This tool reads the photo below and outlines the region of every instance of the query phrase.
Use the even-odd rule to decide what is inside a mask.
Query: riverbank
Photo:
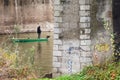
[[[74,74],[70,75],[65,75],[52,79],[47,78],[39,79],[32,79],[35,80],[120,80],[120,62],[116,63],[112,61],[108,62],[105,63],[105,64],[101,66],[101,65],[92,66],[86,67],[79,73]]]
[[[54,27],[54,23],[50,22],[38,22],[40,23],[28,24],[14,25],[8,25],[4,26],[4,24],[0,30],[0,35],[4,34],[8,34],[19,33],[31,33],[36,32],[37,27],[40,25],[41,26],[41,30],[44,31],[52,31],[55,29],[53,29]]]
[[[49,34],[50,37],[48,42],[44,42],[36,43],[38,42],[30,43],[23,43],[13,44],[9,38],[16,37],[16,35],[1,35],[0,38],[0,43],[1,41],[0,48],[0,79],[1,80],[32,80],[32,78],[38,79],[36,78],[41,78],[48,73],[52,72],[52,60],[53,44],[53,33],[51,32],[42,32],[41,37],[45,37]],[[26,34],[18,34],[17,37],[24,38],[37,38],[37,34],[35,33],[28,33]]]

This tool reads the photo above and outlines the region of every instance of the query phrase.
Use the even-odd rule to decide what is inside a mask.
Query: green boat
[[[26,39],[24,38],[12,38],[12,41],[15,42],[47,42],[48,40],[48,38],[35,38],[37,39],[31,38]]]

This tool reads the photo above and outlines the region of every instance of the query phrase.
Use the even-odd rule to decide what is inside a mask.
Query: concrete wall
[[[92,44],[91,48],[92,46],[93,61],[94,65],[103,65],[105,61],[109,60],[110,58],[111,60],[111,56],[113,52],[112,41],[113,43],[112,39],[113,41],[112,37],[113,33],[112,20],[112,0],[106,0],[102,1],[104,0],[95,1],[93,0],[92,4],[93,3],[92,5],[91,3],[91,12],[92,10],[91,15],[91,38]]]
[[[54,0],[54,19],[55,23],[54,30],[54,39],[53,58],[53,77],[59,76],[65,74],[70,74],[78,72],[82,70],[85,66],[92,65],[100,65],[102,64],[111,56],[112,52],[111,39],[112,29],[112,25],[111,18],[109,14],[111,14],[111,1],[109,0],[99,0],[98,2],[95,0]]]

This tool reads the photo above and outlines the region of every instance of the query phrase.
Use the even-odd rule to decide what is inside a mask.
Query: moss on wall
[[[100,65],[104,64],[104,62],[110,58],[113,51],[112,48],[111,39],[112,27],[111,22],[111,18],[110,18],[108,13],[110,12],[111,8],[110,0],[93,0],[91,6],[91,30],[92,28],[91,37],[92,43],[91,47],[92,46],[93,62],[95,64]]]
[[[79,12],[80,7],[79,6],[79,0],[74,0],[76,1],[71,0],[67,1],[66,1],[62,3],[61,3],[64,9],[63,8],[62,15],[61,14],[63,22],[60,24],[61,33],[60,34],[60,39],[69,40],[75,39],[79,39],[80,31],[79,23],[80,19]]]
[[[98,11],[98,6],[99,8],[97,1],[95,0],[93,0],[91,6],[91,29],[92,33],[91,31],[91,36],[93,39],[96,35],[96,34],[98,31],[99,30],[103,28],[104,28],[102,22],[98,21],[96,15]]]

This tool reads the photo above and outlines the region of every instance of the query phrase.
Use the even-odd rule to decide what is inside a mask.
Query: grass
[[[0,80],[32,80],[30,79],[35,78],[37,77],[33,74],[32,67],[28,65],[20,66],[16,66],[17,63],[18,65],[18,61],[19,57],[18,59],[16,53],[11,52],[7,50],[5,50],[1,48],[0,49]]]
[[[106,63],[102,65],[98,65],[86,67],[79,73],[74,74],[70,75],[64,75],[56,78],[48,79],[50,78],[45,78],[37,79],[37,78],[32,71],[31,67],[29,66],[18,67],[14,66],[16,65],[16,59],[17,55],[14,53],[10,53],[9,51],[5,51],[2,49],[0,49],[0,73],[4,76],[0,77],[0,79],[18,80],[120,80],[120,62],[115,62],[111,61],[107,62]],[[32,49],[31,53],[33,51]]]
[[[84,70],[79,73],[74,74],[70,75],[66,75],[62,76],[52,79],[45,78],[41,79],[34,79],[37,80],[120,80],[120,62],[117,63],[113,62],[109,62],[101,66],[100,65],[94,66],[90,66],[83,69]]]
[[[120,62],[112,62],[114,61],[104,62],[106,63],[102,65],[98,65],[86,67],[79,73],[74,74],[70,75],[64,75],[56,78],[48,79],[50,78],[45,78],[37,79],[37,78],[32,71],[31,67],[30,66],[16,67],[15,64],[16,66],[16,61],[17,55],[14,53],[12,53],[8,51],[6,51],[2,49],[0,49],[0,73],[4,76],[0,77],[0,79],[18,80],[120,80]],[[32,48],[30,52],[34,51],[33,50]]]

